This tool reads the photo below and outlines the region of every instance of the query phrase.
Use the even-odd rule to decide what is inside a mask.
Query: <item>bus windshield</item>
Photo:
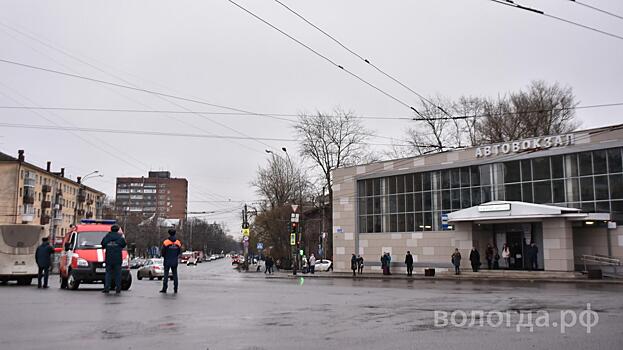
[[[81,249],[90,248],[102,248],[101,242],[104,237],[108,232],[99,232],[93,231],[95,232],[82,232],[78,234],[77,239],[77,248],[83,248]]]

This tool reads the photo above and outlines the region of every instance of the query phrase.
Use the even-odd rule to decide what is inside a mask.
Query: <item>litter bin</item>
[[[602,270],[598,269],[594,269],[592,270],[588,270],[587,275],[588,275],[588,279],[603,279]]]
[[[435,275],[435,269],[433,268],[426,268],[424,271],[424,275],[430,277],[434,277]]]

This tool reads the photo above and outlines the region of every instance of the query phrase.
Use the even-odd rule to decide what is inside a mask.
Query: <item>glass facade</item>
[[[578,208],[586,212],[610,212],[614,221],[623,224],[623,174],[622,147],[593,151],[456,168],[361,180],[357,182],[358,232],[409,232],[441,229],[441,215],[494,200],[520,201]]]

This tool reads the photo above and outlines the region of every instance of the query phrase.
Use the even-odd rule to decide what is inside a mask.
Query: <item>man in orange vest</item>
[[[164,259],[164,269],[163,286],[161,291],[160,289],[160,293],[166,293],[167,291],[169,274],[169,268],[173,274],[174,286],[174,293],[178,293],[178,275],[177,271],[179,254],[181,254],[181,242],[175,238],[176,232],[173,228],[168,231],[169,235],[169,239],[164,240],[163,245],[161,249],[161,255]]]

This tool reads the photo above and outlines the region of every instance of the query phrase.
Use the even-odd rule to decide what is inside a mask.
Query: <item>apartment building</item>
[[[188,195],[188,181],[183,178],[171,178],[170,171],[150,171],[147,177],[129,177],[117,178],[116,195],[116,204],[117,212],[124,216],[129,215],[139,215],[145,217],[157,216],[161,218],[185,220],[186,218]]]
[[[0,152],[0,223],[11,224],[37,224],[44,225],[51,238],[52,242],[59,243],[71,225],[85,218],[100,218],[105,194],[99,191],[80,183],[80,178],[75,181],[65,177],[65,169],[61,168],[58,172],[51,171],[51,162],[48,161],[45,168],[26,162],[24,150],[19,150],[17,158],[4,153]]]

